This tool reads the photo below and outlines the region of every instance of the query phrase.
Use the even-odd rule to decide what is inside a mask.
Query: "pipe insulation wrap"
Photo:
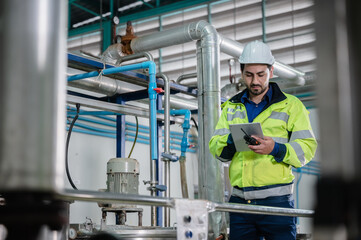
[[[155,33],[145,36],[133,39],[131,43],[131,48],[135,53],[147,51],[161,48],[189,42],[195,40],[201,39],[202,37],[207,35],[211,33],[217,33],[213,26],[211,26],[208,22],[201,20],[201,21],[188,24],[178,28],[175,28],[160,32]]]

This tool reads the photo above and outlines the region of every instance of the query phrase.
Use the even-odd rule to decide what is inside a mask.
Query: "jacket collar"
[[[273,82],[270,82],[269,85],[270,88],[272,88],[272,96],[271,101],[266,105],[269,105],[282,101],[286,99],[286,97],[277,84]],[[237,94],[228,100],[229,101],[232,103],[241,103],[241,99],[244,94],[249,90],[246,89],[241,92]]]

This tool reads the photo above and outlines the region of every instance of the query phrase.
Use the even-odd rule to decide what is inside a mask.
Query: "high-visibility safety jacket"
[[[264,155],[258,154],[252,151],[236,152],[233,145],[234,152],[229,153],[231,148],[227,142],[230,133],[229,124],[247,123],[249,122],[244,104],[240,102],[241,97],[245,92],[241,92],[222,104],[222,113],[218,122],[214,133],[209,143],[210,152],[218,159],[224,162],[231,161],[229,169],[229,176],[231,184],[234,188],[233,194],[246,199],[259,199],[271,196],[279,196],[292,194],[294,176],[292,173],[292,167],[298,168],[303,166],[309,162],[314,156],[317,146],[317,142],[315,138],[310,124],[309,113],[301,101],[296,97],[282,92],[275,83],[270,83],[270,88],[272,85],[272,98],[262,111],[253,121],[261,124],[264,135],[271,137],[276,142],[286,145],[286,152],[282,162],[277,162],[272,155]]]

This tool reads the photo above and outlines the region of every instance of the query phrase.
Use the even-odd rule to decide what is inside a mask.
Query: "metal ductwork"
[[[274,66],[274,74],[280,77],[281,78],[288,79],[297,86],[302,86],[305,84],[304,73],[290,66],[277,61],[276,61],[273,66]],[[220,46],[221,52],[225,53],[238,59],[242,53],[243,52],[243,48],[244,46],[238,42],[223,36],[219,33],[220,39]]]

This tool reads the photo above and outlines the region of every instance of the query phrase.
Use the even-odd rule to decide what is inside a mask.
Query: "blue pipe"
[[[150,137],[139,134],[138,133],[138,138],[145,139],[146,140],[150,140]],[[130,136],[135,137],[136,134],[127,132],[128,133],[125,133],[126,136]]]
[[[101,115],[123,115],[121,114],[108,111],[81,111],[80,110],[79,115],[96,115],[94,116]],[[67,114],[70,115],[75,115],[78,113],[72,111],[68,111]]]
[[[75,132],[81,133],[94,135],[99,136],[113,138],[115,138],[115,135],[102,133],[86,130],[79,129],[75,128],[74,127],[72,131]],[[66,128],[68,132],[69,128],[69,127]]]
[[[93,115],[99,118],[115,122],[117,121],[113,118],[104,116],[101,115],[121,115],[121,114],[108,111],[85,111],[81,110],[79,113],[79,115]],[[68,107],[68,110],[75,110],[73,111],[69,111],[66,113],[70,116],[68,117],[73,117],[73,115],[76,115],[76,109],[71,107]],[[174,135],[184,136],[183,135],[183,133],[176,132],[172,131],[171,133]],[[135,127],[136,125],[135,123],[127,122],[126,121],[126,125],[132,126]],[[147,126],[142,125],[138,125],[139,128],[148,129],[150,128]],[[189,138],[197,138],[197,136],[191,135],[189,135]],[[194,142],[196,141],[194,140],[189,140]],[[81,117],[77,118],[80,119],[80,118]],[[178,137],[173,137],[176,138]]]
[[[171,134],[170,138],[172,138],[182,140],[182,137],[180,136],[176,136],[172,134],[176,132],[171,132]],[[136,131],[136,128],[130,127],[126,127],[126,130],[132,131]],[[147,130],[142,129],[138,129],[139,132],[145,133],[149,133],[149,131]],[[189,141],[193,143],[196,143],[196,140],[192,139],[191,140],[189,136]]]
[[[297,203],[296,207],[298,210],[299,206],[299,185],[301,181],[303,172],[300,172],[299,175],[296,185],[296,205]]]
[[[176,135],[183,136],[183,133],[171,131],[171,133],[172,135]],[[126,121],[126,125],[127,125],[131,126],[136,127],[136,124],[135,123],[127,122]],[[149,129],[149,127],[143,125],[139,125],[139,128]],[[189,135],[190,138],[195,138],[197,139],[198,137],[194,135]],[[162,110],[158,110],[158,112],[160,111],[164,111]],[[164,132],[164,130],[161,131]]]
[[[111,127],[116,127],[116,124],[110,123],[103,121],[93,119],[84,117],[79,116],[81,117],[78,117],[78,120],[89,122],[98,124]]]
[[[74,125],[82,128],[98,132],[108,133],[111,134],[115,134],[115,131],[114,130],[110,130],[98,128],[83,124],[79,123],[75,123]]]
[[[117,67],[108,68],[102,70],[102,75],[107,75],[122,72],[140,69],[144,69],[149,68],[149,73],[150,75],[152,70],[155,75],[155,63],[151,61],[147,61],[145,62]],[[91,72],[85,73],[69,76],[68,76],[67,80],[70,81],[78,80],[86,78],[95,77],[99,75],[101,73],[98,71],[95,71]]]
[[[170,114],[173,115],[184,115],[184,121],[182,126],[183,128],[183,135],[181,145],[181,157],[185,157],[186,152],[188,147],[189,147],[188,142],[188,132],[190,128],[190,124],[191,114],[190,110],[186,109],[181,109],[177,110],[170,110]],[[158,112],[164,114],[164,110],[159,110]]]
[[[100,74],[105,75],[128,71],[140,69],[149,69],[148,74],[149,72],[149,80],[148,91],[150,102],[150,119],[151,151],[151,157],[155,162],[158,158],[158,151],[156,142],[157,140],[157,136],[156,127],[157,129],[156,120],[156,102],[157,94],[155,90],[156,86],[156,64],[152,61],[147,61],[146,62],[111,68],[103,69],[101,73],[97,71],[90,72],[71,76],[67,77],[68,82],[71,81],[78,80],[91,77],[95,77]]]
[[[109,133],[112,134],[116,134],[116,132],[115,130],[111,130],[99,128],[96,128],[96,127],[83,124],[79,123],[76,123],[75,126],[76,126],[94,131],[101,132]],[[78,120],[84,121],[88,121],[89,122],[103,125],[111,127],[115,127],[116,124],[114,124],[89,118],[83,117],[78,117]],[[181,141],[180,141],[171,140],[170,143],[174,144],[181,145]],[[138,129],[139,132],[149,134],[149,131],[147,130],[142,129]],[[136,131],[136,128],[128,127],[126,127],[126,130],[131,131]],[[183,137],[176,136],[172,136],[171,134],[171,138],[179,139],[181,140],[182,138]],[[131,136],[135,136],[135,134],[133,133],[127,133],[127,135]],[[196,144],[195,140],[191,139],[188,140]],[[140,135],[138,135],[142,138],[144,138],[146,136]],[[145,139],[149,140],[149,137]],[[69,122],[68,122],[69,124],[71,123]],[[164,138],[163,141],[164,143]]]
[[[85,130],[77,128],[73,128],[73,130],[71,131],[85,134],[89,134],[92,135],[105,137],[110,138],[116,138],[115,133],[113,134],[109,134],[98,132],[93,131],[89,130]],[[149,144],[149,140],[145,140],[137,139],[137,142],[145,144]],[[172,146],[169,147],[172,149],[179,150],[180,152],[181,148],[180,147]],[[187,149],[187,152],[196,153],[196,150],[192,149]],[[126,140],[129,141],[134,142],[134,138],[127,137]],[[66,129],[68,132],[69,128],[69,127],[67,127]],[[175,143],[178,144],[179,146],[179,143]]]

